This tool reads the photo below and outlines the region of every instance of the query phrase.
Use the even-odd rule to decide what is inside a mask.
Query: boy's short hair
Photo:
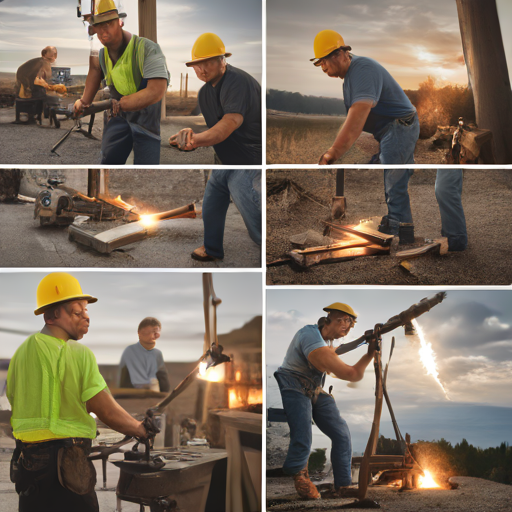
[[[138,327],[138,332],[146,327],[150,326],[153,327],[159,327],[161,330],[161,322],[157,319],[153,317],[145,317],[140,323]]]

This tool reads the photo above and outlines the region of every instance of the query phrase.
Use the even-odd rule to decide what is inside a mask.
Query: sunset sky
[[[157,21],[158,41],[165,55],[171,76],[172,90],[180,91],[180,73],[189,73],[189,90],[197,90],[204,84],[196,78],[193,70],[183,64],[191,58],[191,49],[198,36],[205,32],[214,32],[223,40],[227,51],[234,55],[227,60],[234,66],[243,69],[252,75],[261,83],[262,67],[262,0],[190,0],[157,0]],[[87,74],[90,45],[85,27],[76,14],[77,1],[47,0],[43,2],[36,0],[0,0],[0,72],[14,72],[24,62],[40,55],[41,50],[48,45],[56,46],[59,52],[56,66],[71,67],[72,74]],[[125,27],[129,32],[138,33],[138,0],[122,0],[123,11],[129,15],[125,19]]]
[[[447,299],[417,319],[436,355],[440,380],[447,390],[449,401],[434,379],[426,373],[418,355],[420,343],[417,337],[405,337],[402,327],[383,336],[383,364],[387,364],[392,336],[396,337],[396,346],[390,364],[388,378],[388,390],[401,433],[409,432],[414,440],[434,440],[443,437],[454,444],[464,437],[471,443],[482,447],[495,446],[503,441],[512,442],[512,398],[509,391],[512,387],[512,291],[480,290],[448,290]],[[352,341],[379,322],[384,322],[423,298],[433,296],[439,289],[400,290],[394,289],[351,289],[336,290],[330,286],[320,290],[268,290],[267,295],[267,319],[266,350],[268,406],[281,407],[280,399],[273,373],[282,362],[287,348],[295,333],[304,325],[317,323],[318,318],[325,315],[321,308],[334,302],[345,302],[351,305],[359,316],[355,327],[344,340],[338,340],[335,344]],[[325,387],[334,386],[333,395],[342,414],[351,430],[355,451],[363,451],[371,426],[373,416],[375,379],[373,366],[369,365],[362,381],[354,384],[328,377]],[[366,351],[365,345],[341,357],[347,364],[355,364]],[[388,437],[394,437],[388,412],[384,405],[381,432]],[[325,447],[328,440],[315,428],[315,447]]]
[[[327,77],[308,60],[314,56],[313,43],[316,34],[323,29],[336,30],[342,35],[346,44],[351,46],[354,54],[375,59],[385,67],[404,89],[416,89],[430,74],[442,83],[467,84],[467,73],[464,65],[459,25],[455,0],[431,0],[427,2],[418,0],[319,0],[312,2],[308,0],[272,0],[267,3],[267,88],[286,90],[315,96],[341,97],[342,80]],[[509,72],[512,71],[512,2],[508,0],[497,0],[502,34],[507,55]]]

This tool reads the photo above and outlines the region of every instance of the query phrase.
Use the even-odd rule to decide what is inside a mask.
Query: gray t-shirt
[[[388,123],[396,119],[407,119],[415,114],[416,110],[401,87],[386,69],[373,59],[352,55],[352,59],[343,83],[343,95],[347,112],[353,104],[359,101],[369,101],[373,104],[363,130],[372,134],[378,139],[379,134]]]
[[[314,381],[319,386],[324,373],[319,371],[310,364],[308,360],[309,354],[315,349],[328,346],[321,335],[318,325],[307,325],[299,330],[295,335],[289,346],[281,367],[283,369],[298,373],[307,377]]]
[[[132,35],[134,42],[132,60],[133,58],[132,68],[134,72],[134,79],[139,91],[146,88],[149,79],[162,78],[166,79],[169,85],[170,75],[166,63],[165,57],[159,45],[151,40],[134,35]],[[134,112],[122,112],[119,114],[130,123],[140,126],[149,132],[159,137],[160,133],[160,125],[161,101],[154,104]],[[99,58],[102,71],[104,77],[107,75],[105,62],[105,51],[103,47],[99,54]],[[115,84],[109,85],[111,97],[118,100],[123,96],[115,89]]]
[[[152,379],[156,379],[158,370],[165,370],[165,366],[162,353],[161,351],[155,348],[151,350],[147,350],[138,342],[127,347],[123,352],[120,364],[120,375],[122,375],[122,370],[125,366],[129,372],[130,380],[134,388],[149,385]]]

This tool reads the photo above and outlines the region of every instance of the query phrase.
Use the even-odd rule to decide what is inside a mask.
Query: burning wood
[[[101,253],[109,253],[118,248],[143,239],[157,230],[159,221],[181,218],[196,218],[195,204],[191,204],[180,208],[157,214],[143,215],[138,215],[139,220],[135,222],[108,230],[98,234],[94,235],[74,225],[69,226],[69,239],[92,248]]]
[[[329,246],[315,247],[302,250],[292,250],[289,254],[296,263],[303,267],[308,267],[322,263],[330,263],[354,259],[358,257],[380,254],[389,254],[389,247],[383,247],[379,245],[375,245],[363,239],[353,241],[340,242]]]

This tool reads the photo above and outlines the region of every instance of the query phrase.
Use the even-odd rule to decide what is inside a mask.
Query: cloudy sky
[[[252,74],[261,84],[262,26],[262,0],[216,0],[212,2],[208,0],[157,0],[157,22],[158,41],[166,57],[171,76],[172,90],[180,90],[180,73],[189,73],[189,90],[198,90],[202,83],[197,79],[193,70],[183,64],[190,59],[192,46],[199,35],[205,32],[214,32],[223,40],[227,51],[233,54],[228,62]],[[77,1],[47,0],[43,3],[37,0],[0,0],[0,72],[14,72],[26,60],[39,56],[41,49],[48,45],[56,46],[59,52],[56,66],[70,67],[73,74],[87,74],[90,45],[85,27],[76,14]],[[138,33],[138,0],[122,0],[123,10],[127,13],[126,28],[129,32]]]
[[[503,441],[512,442],[512,303],[512,291],[450,291],[443,302],[418,319],[437,356],[440,380],[447,390],[450,400],[447,400],[440,386],[425,371],[418,357],[419,341],[416,337],[405,337],[402,328],[383,336],[383,363],[387,363],[391,338],[395,335],[396,345],[388,375],[388,390],[401,433],[409,432],[413,439],[430,440],[444,438],[454,443],[465,437],[469,442],[482,447],[495,446]],[[327,289],[321,290],[268,290],[267,295],[267,328],[266,349],[268,405],[280,407],[280,398],[272,372],[281,364],[288,345],[296,331],[305,325],[315,323],[324,313],[321,309],[332,302],[340,301],[350,304],[359,315],[357,324],[344,341],[356,339],[378,322],[383,322],[425,297],[435,294],[438,290],[337,290]],[[374,367],[368,367],[364,379],[356,385],[328,377],[325,388],[334,384],[333,393],[342,414],[350,426],[356,451],[363,451],[371,426],[374,404]],[[364,353],[367,348],[361,347],[342,358],[349,364],[354,364]],[[394,438],[388,413],[384,410],[381,433]],[[316,431],[315,442],[318,446],[326,446],[326,438]]]
[[[325,76],[319,68],[314,68],[308,60],[314,56],[313,43],[315,35],[323,29],[334,29],[342,35],[346,44],[351,46],[354,54],[374,58],[387,69],[404,89],[416,89],[430,74],[441,82],[467,84],[467,72],[463,63],[461,39],[455,0],[342,0],[272,0],[267,3],[267,87],[318,96],[341,97],[342,81]],[[508,59],[508,69],[512,72],[512,2],[508,0],[496,0],[499,12],[501,27]]]
[[[156,316],[162,322],[162,334],[156,346],[163,352],[165,361],[180,362],[195,361],[200,357],[204,338],[204,325],[202,273],[158,272],[90,272],[71,271],[72,275],[79,279],[83,292],[97,297],[98,301],[88,307],[91,320],[89,332],[81,341],[94,352],[99,364],[118,364],[123,350],[128,345],[137,342],[137,325],[146,316]],[[11,358],[15,351],[30,333],[39,331],[43,325],[42,317],[33,315],[36,304],[36,291],[38,283],[47,273],[33,272],[13,273],[0,271],[0,359]],[[230,332],[262,313],[261,273],[215,273],[212,278],[215,292],[223,301],[217,310],[218,334]],[[4,332],[8,329],[26,332],[18,334]]]

